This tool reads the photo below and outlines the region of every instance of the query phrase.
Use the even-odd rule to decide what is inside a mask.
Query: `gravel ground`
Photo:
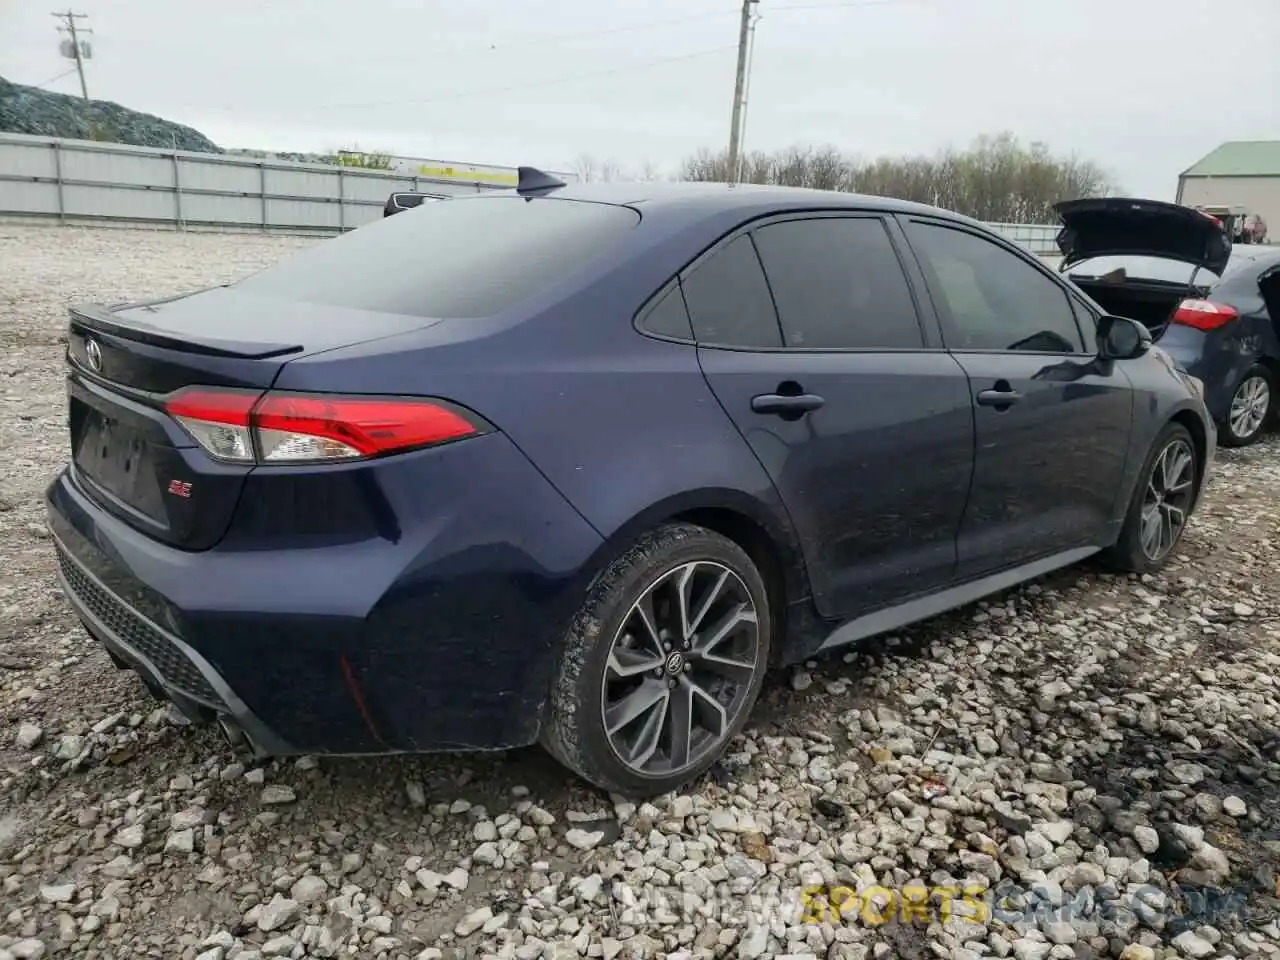
[[[1161,577],[1115,578],[1084,565],[932,621],[904,635],[770,681],[752,724],[723,764],[691,791],[638,806],[588,791],[535,749],[498,756],[246,763],[211,730],[186,726],[88,639],[58,594],[38,494],[66,457],[60,339],[68,301],[140,298],[233,278],[315,240],[0,225],[0,449],[0,599],[0,958],[487,957],[775,957],[889,958],[1280,957],[1280,738],[1279,443],[1271,439],[1243,453],[1226,452],[1177,558]]]

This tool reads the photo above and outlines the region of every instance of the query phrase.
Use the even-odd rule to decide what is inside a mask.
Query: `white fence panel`
[[[65,221],[133,224],[185,229],[252,229],[282,232],[337,233],[380,218],[389,193],[404,190],[431,192],[452,196],[509,188],[505,183],[437,179],[412,173],[413,168],[391,171],[162,150],[96,142],[0,133],[0,216],[36,216]],[[1054,225],[993,223],[988,226],[1039,255],[1056,255]]]

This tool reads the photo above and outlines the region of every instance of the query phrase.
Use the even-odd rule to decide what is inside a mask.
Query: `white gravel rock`
[[[19,725],[15,739],[16,745],[25,750],[30,750],[35,748],[43,738],[43,729],[34,723],[24,722]]]
[[[1247,816],[1248,810],[1246,803],[1237,796],[1229,796],[1223,799],[1223,809],[1226,814],[1234,818],[1242,818]]]
[[[261,793],[260,802],[264,805],[279,805],[290,804],[296,801],[296,793],[293,788],[287,785],[273,784],[265,787]]]
[[[264,932],[271,932],[286,927],[294,921],[301,913],[300,904],[295,900],[281,897],[277,897],[262,906],[257,919],[257,927]]]
[[[599,830],[595,831],[585,830],[578,828],[568,830],[564,839],[572,846],[583,851],[592,850],[604,840],[604,832]]]

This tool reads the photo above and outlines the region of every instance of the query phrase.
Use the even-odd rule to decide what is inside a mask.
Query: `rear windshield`
[[[239,282],[245,292],[358,309],[426,317],[469,318],[491,316],[539,292],[595,257],[639,223],[640,215],[628,207],[576,201],[506,196],[458,199],[426,204],[382,219],[308,249]]]

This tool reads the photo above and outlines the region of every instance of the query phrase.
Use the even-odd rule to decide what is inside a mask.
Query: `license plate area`
[[[164,524],[165,512],[158,487],[155,450],[152,443],[128,422],[73,398],[71,404],[71,432],[73,440],[73,460],[77,469],[96,486],[124,504],[156,523]]]

